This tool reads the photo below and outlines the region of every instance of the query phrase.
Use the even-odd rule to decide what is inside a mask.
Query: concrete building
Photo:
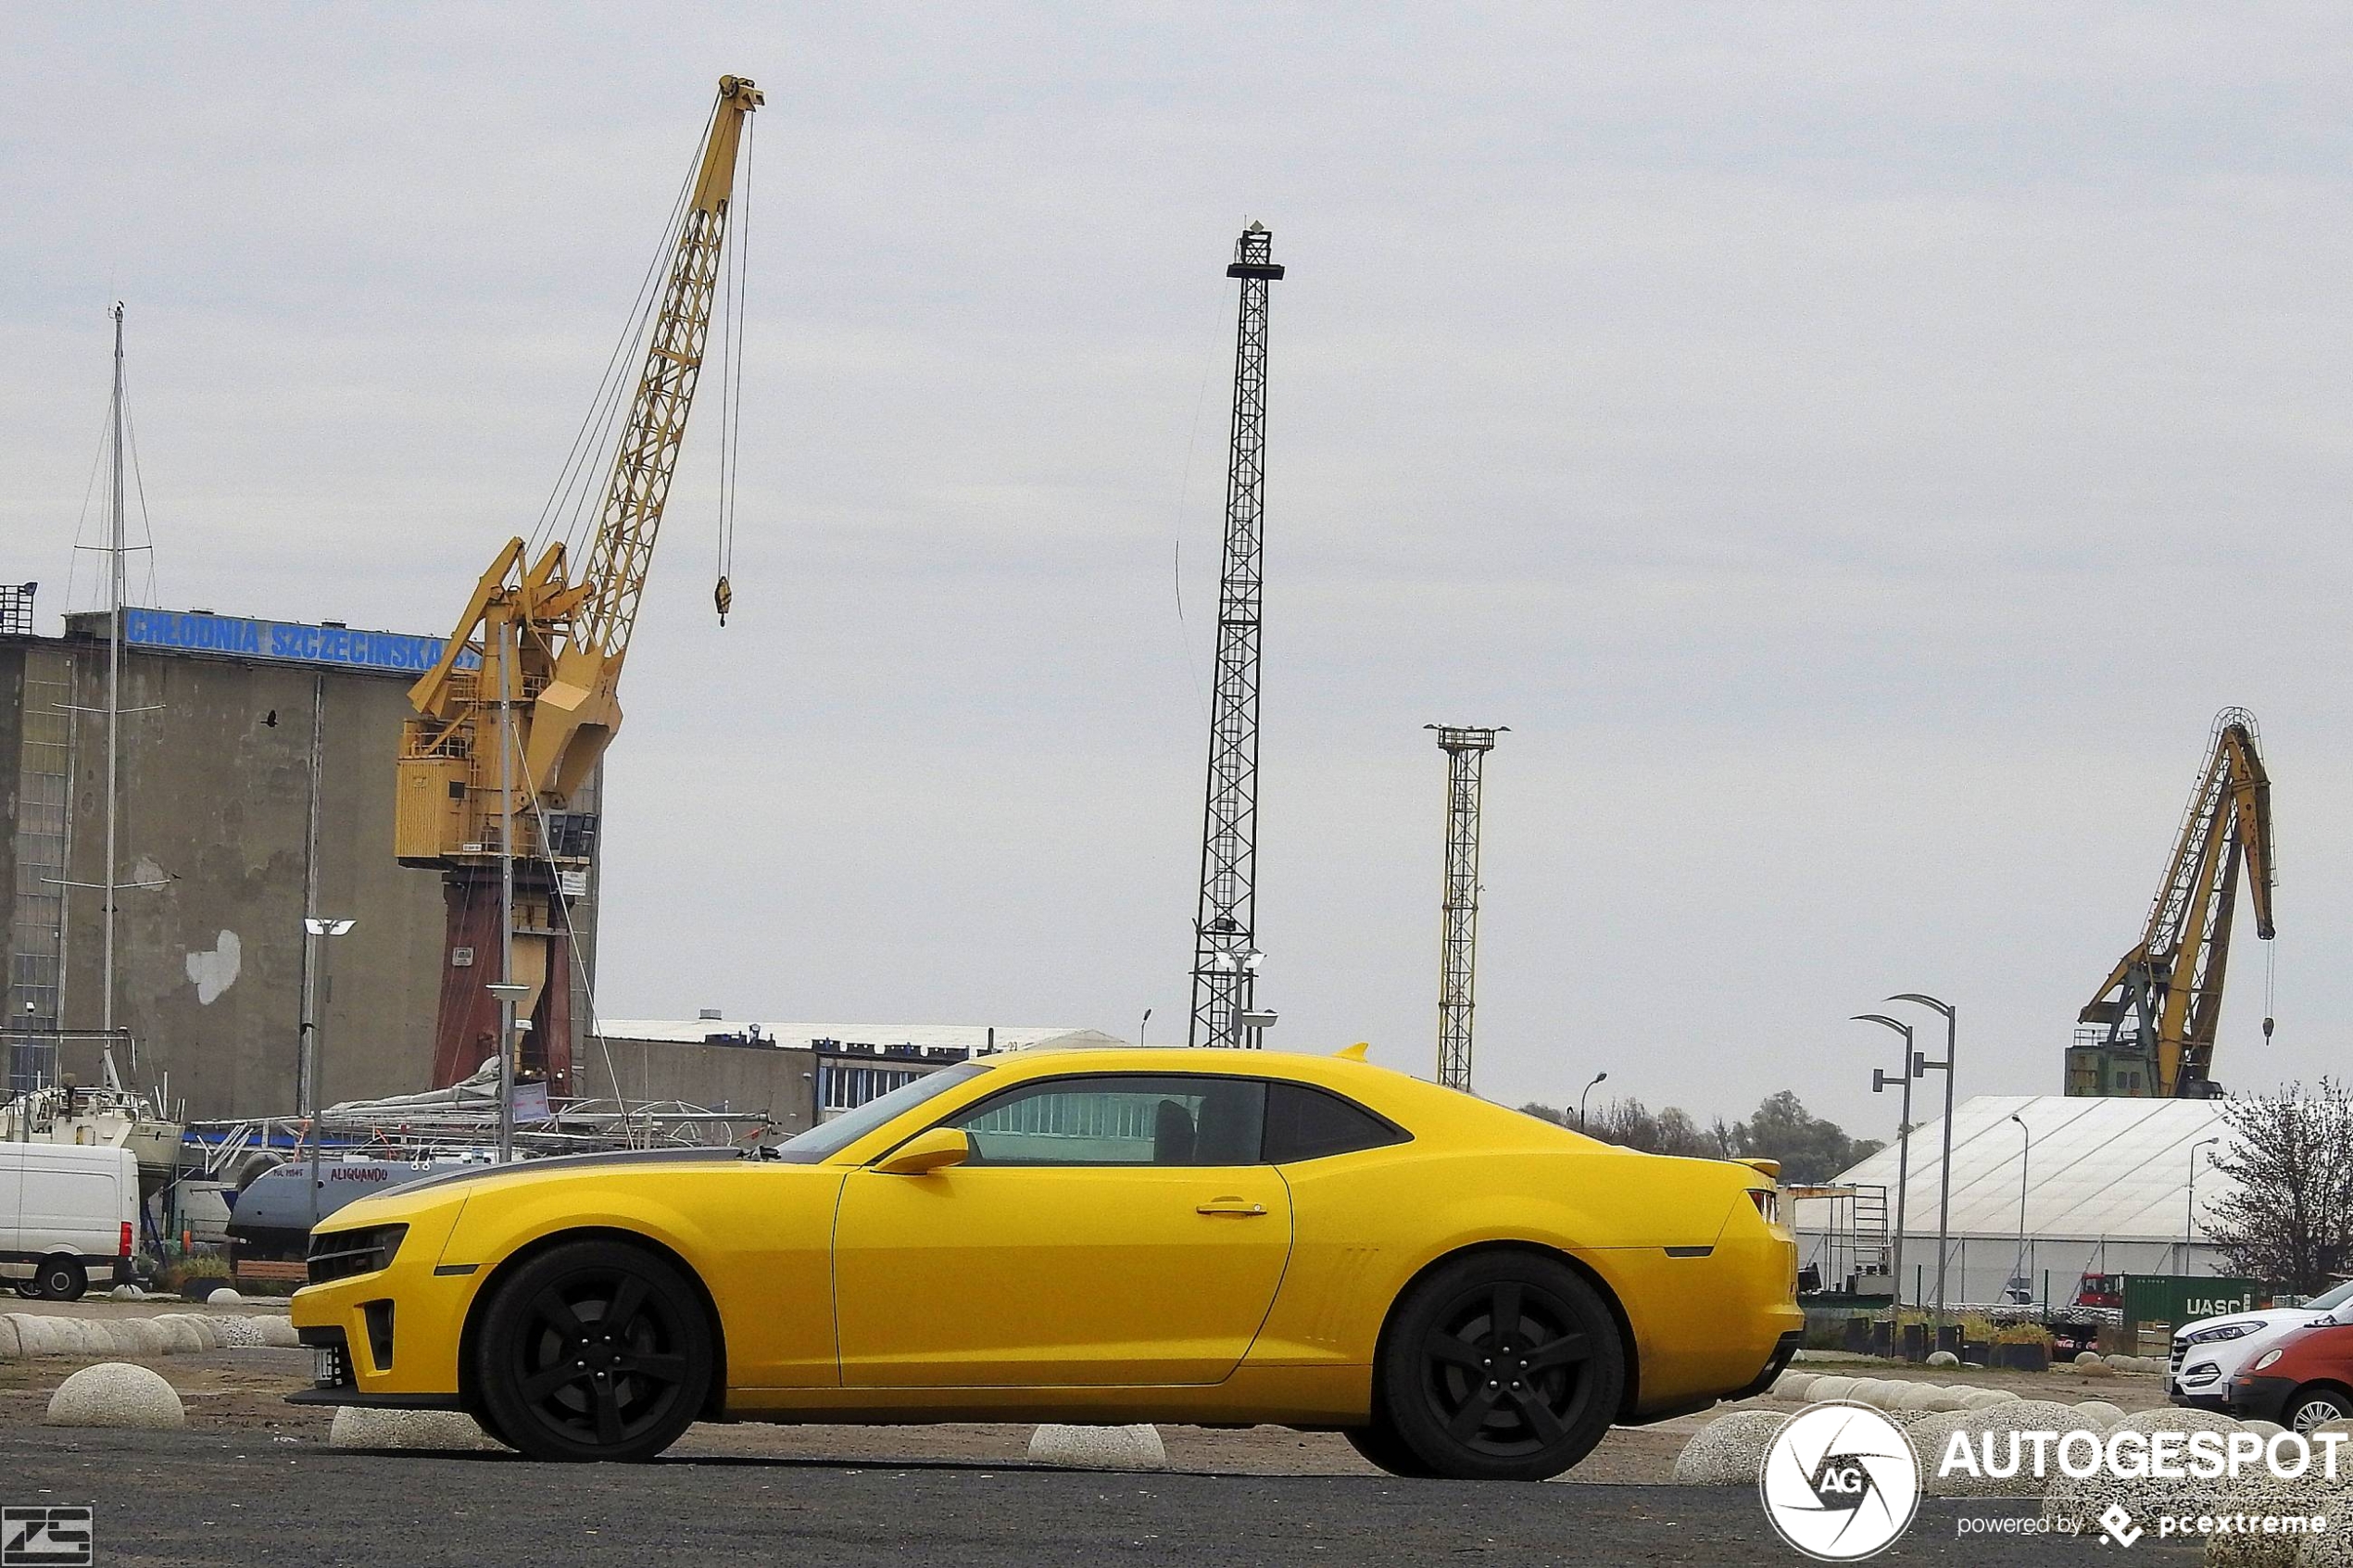
[[[1955,1108],[1946,1289],[1949,1303],[1996,1303],[2014,1276],[2023,1278],[2034,1302],[2068,1303],[2083,1273],[2224,1273],[2228,1267],[2203,1230],[2203,1216],[2237,1185],[2211,1167],[2211,1159],[2233,1142],[2219,1101],[1987,1095],[1969,1098]],[[1906,1303],[1934,1300],[1944,1127],[1941,1118],[1916,1126],[1911,1137],[1900,1288]],[[1857,1243],[1840,1206],[1825,1199],[1802,1199],[1794,1206],[1802,1263],[1820,1267],[1825,1284],[1836,1285],[1848,1273]],[[1867,1212],[1877,1207],[1869,1196],[1883,1191],[1889,1226],[1896,1214],[1898,1149],[1893,1144],[1835,1177],[1833,1185],[1862,1190]],[[1861,1252],[1875,1254],[1893,1231],[1862,1240]]]
[[[635,1099],[681,1099],[710,1109],[766,1114],[786,1132],[801,1131],[943,1066],[1005,1049],[1111,1047],[1126,1043],[1097,1031],[1072,1028],[934,1025],[772,1023],[705,1016],[693,1021],[604,1020],[601,1035],[591,1034],[575,1060],[575,1073],[585,1094]]]
[[[115,1011],[120,1067],[137,1088],[163,1086],[193,1119],[296,1111],[307,909],[357,919],[350,934],[324,940],[318,985],[322,1102],[419,1090],[429,1085],[446,920],[439,874],[396,865],[392,846],[394,769],[409,684],[440,655],[441,639],[306,623],[132,608],[125,613],[118,800],[118,896]],[[105,615],[69,616],[61,637],[34,633],[27,589],[0,619],[0,788],[11,830],[0,843],[0,883],[13,893],[6,932],[6,1071],[16,1085],[65,1072],[96,1081],[100,997],[107,644]],[[577,911],[585,958],[594,964],[594,894]]]

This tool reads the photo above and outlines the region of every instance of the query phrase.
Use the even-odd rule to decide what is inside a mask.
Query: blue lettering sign
[[[445,639],[233,617],[126,608],[123,637],[129,645],[381,671],[422,673],[436,666],[445,647]],[[459,669],[480,668],[479,654],[468,648],[456,660]]]

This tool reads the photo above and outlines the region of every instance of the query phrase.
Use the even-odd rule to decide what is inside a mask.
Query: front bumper
[[[335,1358],[332,1376],[290,1399],[296,1403],[393,1408],[458,1408],[459,1338],[479,1276],[476,1273],[447,1273],[435,1267],[457,1216],[455,1205],[443,1215],[411,1217],[409,1231],[387,1267],[305,1286],[291,1300],[291,1318],[302,1344]]]
[[[2297,1385],[2296,1379],[2242,1375],[2230,1382],[2227,1412],[2241,1420],[2262,1420],[2278,1424],[2280,1414]]]

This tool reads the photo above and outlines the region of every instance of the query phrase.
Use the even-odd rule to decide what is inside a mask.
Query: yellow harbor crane
[[[2259,753],[2255,718],[2242,708],[2224,709],[2215,720],[2207,763],[2191,795],[2174,850],[2140,941],[2121,959],[2080,1015],[2076,1040],[2067,1052],[2066,1091],[2070,1097],[2214,1098],[2221,1091],[2209,1073],[2222,999],[2238,883],[2244,868],[2259,938],[2274,937],[2271,901],[2275,879],[2269,781]],[[2261,1025],[2267,1041],[2273,1024],[2268,1015]]]
[[[623,425],[585,568],[576,578],[560,539],[533,558],[523,538],[510,539],[484,572],[436,666],[412,686],[396,776],[396,854],[403,864],[443,871],[448,918],[435,1050],[435,1085],[456,1083],[497,1051],[498,1005],[484,986],[498,978],[501,941],[513,941],[515,980],[532,987],[516,1010],[529,1023],[522,1071],[570,1087],[569,901],[585,894],[597,822],[580,795],[623,720],[617,689],[696,390],[713,316],[744,127],[764,97],[749,79],[724,77],[677,228],[634,398]],[[511,932],[501,932],[497,893],[510,841],[516,891]],[[501,690],[508,692],[511,745],[501,766]],[[730,593],[723,575],[717,595],[723,617]]]

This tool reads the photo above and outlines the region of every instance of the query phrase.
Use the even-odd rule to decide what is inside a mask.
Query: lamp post
[[[315,1011],[316,980],[324,952],[323,940],[346,935],[357,924],[353,918],[306,916],[303,921],[306,943],[297,1098],[310,1142],[309,1179],[311,1224],[315,1227],[320,1217],[320,1152],[319,1127],[321,1063]]]
[[[1146,1031],[1153,1010],[1148,1007],[1142,1012],[1139,1026],[1138,1045],[1139,1048],[1146,1045]]]
[[[2198,1150],[2219,1144],[2222,1141],[2219,1135],[2206,1138],[2192,1145],[2189,1157],[2188,1185],[2182,1272],[2186,1275],[2190,1271],[2191,1248],[2194,1243],[2196,1208],[2195,1190]]]
[[[1890,1081],[1880,1069],[1874,1069],[1873,1093],[1881,1092],[1892,1083],[1901,1083],[1902,1099],[1899,1125],[1899,1152],[1898,1186],[1894,1250],[1891,1265],[1893,1274],[1891,1324],[1900,1322],[1901,1273],[1908,1190],[1908,1143],[1911,1127],[1911,1086],[1913,1079],[1921,1074],[1920,1059],[1913,1047],[1913,1031],[1911,1026],[1898,1020],[1876,1013],[1853,1016],[1855,1021],[1875,1022],[1902,1035],[1903,1054],[1898,1078]]]
[[[1590,1081],[1580,1095],[1578,1129],[1581,1135],[1587,1130],[1587,1103],[1592,1088],[1606,1080],[1608,1074],[1606,1071],[1601,1071]]]
[[[2028,1171],[2031,1159],[2031,1130],[2019,1114],[2014,1113],[2007,1119],[2020,1126],[2023,1139],[2021,1152],[2020,1212],[2017,1260],[2014,1265],[2013,1277],[2021,1280],[2026,1279],[2027,1248],[2027,1223]]]
[[[1939,1248],[1936,1286],[1935,1329],[1939,1336],[1944,1324],[1946,1306],[1946,1265],[1949,1253],[1949,1209],[1957,1035],[1957,1007],[1923,994],[1906,993],[1889,997],[1890,1001],[1908,1002],[1925,1006],[1942,1014],[1946,1023],[1946,1058],[1942,1061],[1924,1061],[1924,1068],[1942,1071],[1945,1076],[1940,1173]]]
[[[497,1158],[501,1165],[514,1159],[515,1094],[519,1053],[518,1006],[528,998],[533,987],[525,983],[504,980],[486,984],[483,988],[498,1001],[500,1012],[500,1044],[498,1095],[499,1113]]]

